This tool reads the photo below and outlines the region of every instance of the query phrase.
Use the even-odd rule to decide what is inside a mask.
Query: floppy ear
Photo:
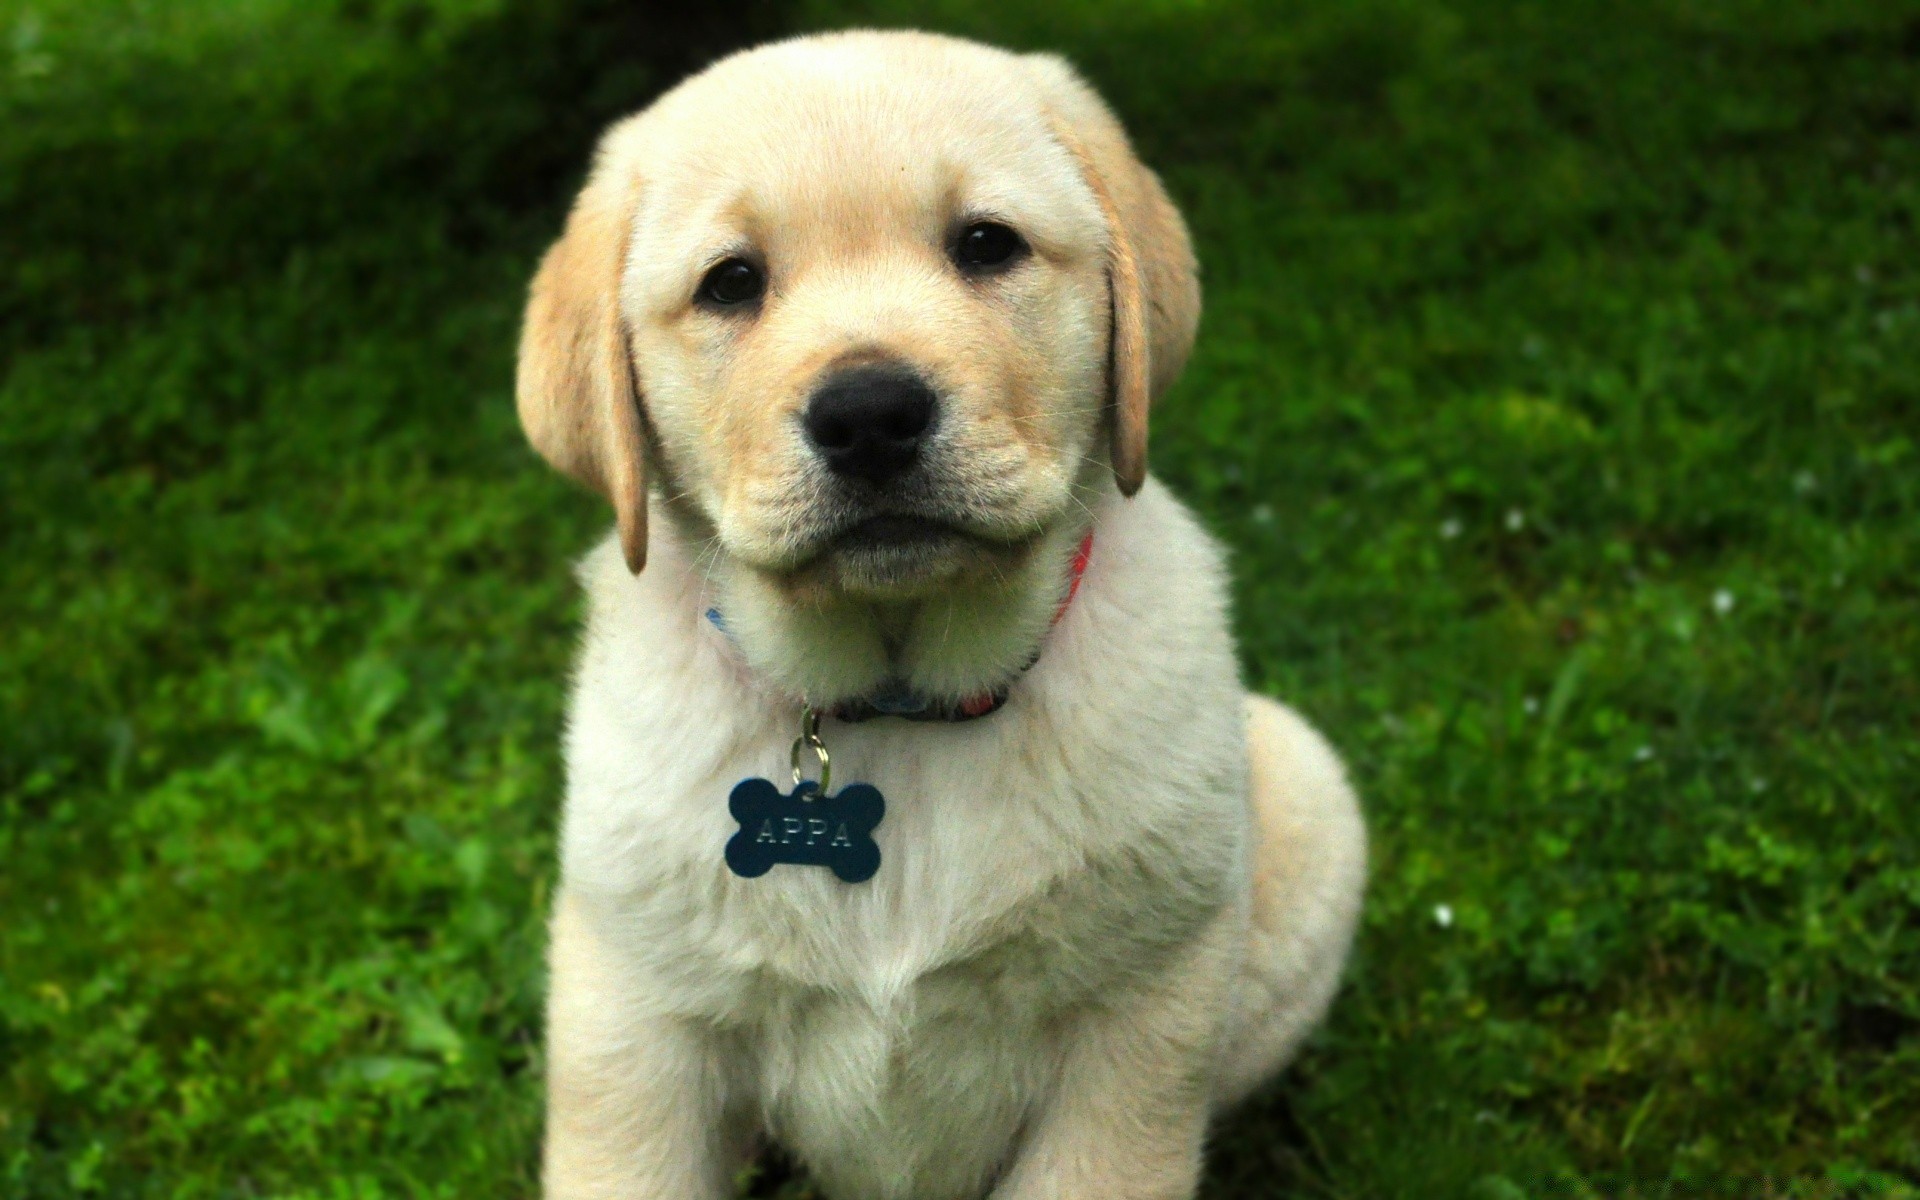
[[[647,547],[647,498],[640,398],[618,296],[627,251],[632,209],[630,190],[611,178],[613,171],[598,166],[577,200],[558,242],[547,252],[532,283],[519,347],[517,406],[523,428],[535,449],[557,469],[606,497],[614,509],[626,564],[636,575],[644,566]]]
[[[1182,370],[1193,345],[1201,308],[1198,270],[1185,224],[1154,172],[1139,161],[1117,119],[1066,61],[1048,54],[1026,57],[1038,81],[1060,142],[1074,155],[1110,226],[1109,273],[1112,315],[1109,388],[1113,420],[1111,463],[1120,490],[1130,497],[1145,481],[1149,409]]]

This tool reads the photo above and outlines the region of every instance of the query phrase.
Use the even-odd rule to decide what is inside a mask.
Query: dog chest
[[[737,1086],[774,1137],[802,1157],[835,1195],[910,1200],[980,1196],[1050,1092],[1073,1014],[1098,994],[1111,998],[1135,976],[1159,971],[1167,951],[1190,940],[1193,927],[1215,912],[1214,890],[1142,880],[1143,860],[1122,854],[1054,879],[995,916],[979,913],[941,929],[926,914],[913,926],[833,909],[825,921],[831,937],[803,936],[822,927],[817,895],[795,900],[793,910],[761,900],[761,934],[743,934],[763,964],[739,980]]]
[[[773,999],[750,1038],[748,1086],[771,1136],[800,1156],[833,1194],[877,1200],[936,1200],[981,1196],[1017,1141],[1021,1127],[1048,1091],[1055,1063],[1045,1050],[1047,1026],[1058,1017],[1057,995],[1029,947],[1010,948],[932,973],[887,995],[863,996],[792,987]]]

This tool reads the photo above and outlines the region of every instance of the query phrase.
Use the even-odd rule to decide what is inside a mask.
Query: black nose
[[[806,433],[829,468],[836,473],[881,485],[912,466],[936,416],[936,396],[916,372],[898,365],[869,365],[840,371],[829,377],[811,397],[803,421]]]

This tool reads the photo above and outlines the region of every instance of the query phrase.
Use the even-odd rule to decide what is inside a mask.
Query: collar
[[[894,679],[872,694],[851,699],[821,712],[843,722],[858,723],[884,715],[922,722],[958,723],[985,717],[1005,705],[1014,681],[951,701],[936,698],[914,691],[902,681]],[[1055,626],[1063,619],[1076,596],[1090,559],[1095,534],[1090,529],[1079,545],[1071,563],[1067,590],[1050,623]],[[707,608],[704,617],[732,642],[723,614],[716,608]],[[1022,670],[1028,670],[1038,662],[1041,651],[1037,648]]]

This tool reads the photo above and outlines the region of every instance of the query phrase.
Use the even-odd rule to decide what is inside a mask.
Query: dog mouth
[[[856,521],[829,538],[818,560],[841,587],[857,592],[886,593],[941,581],[963,572],[992,547],[988,541],[953,524],[936,519],[903,514],[879,514]]]
[[[980,572],[1002,572],[1023,553],[1029,539],[999,540],[949,520],[894,512],[864,515],[815,543],[818,549],[787,578],[796,586],[824,586],[837,593],[884,598],[907,598]]]
[[[858,521],[831,538],[827,546],[827,553],[878,554],[919,552],[951,545],[958,542],[979,540],[976,536],[943,521],[905,514],[880,514]]]

